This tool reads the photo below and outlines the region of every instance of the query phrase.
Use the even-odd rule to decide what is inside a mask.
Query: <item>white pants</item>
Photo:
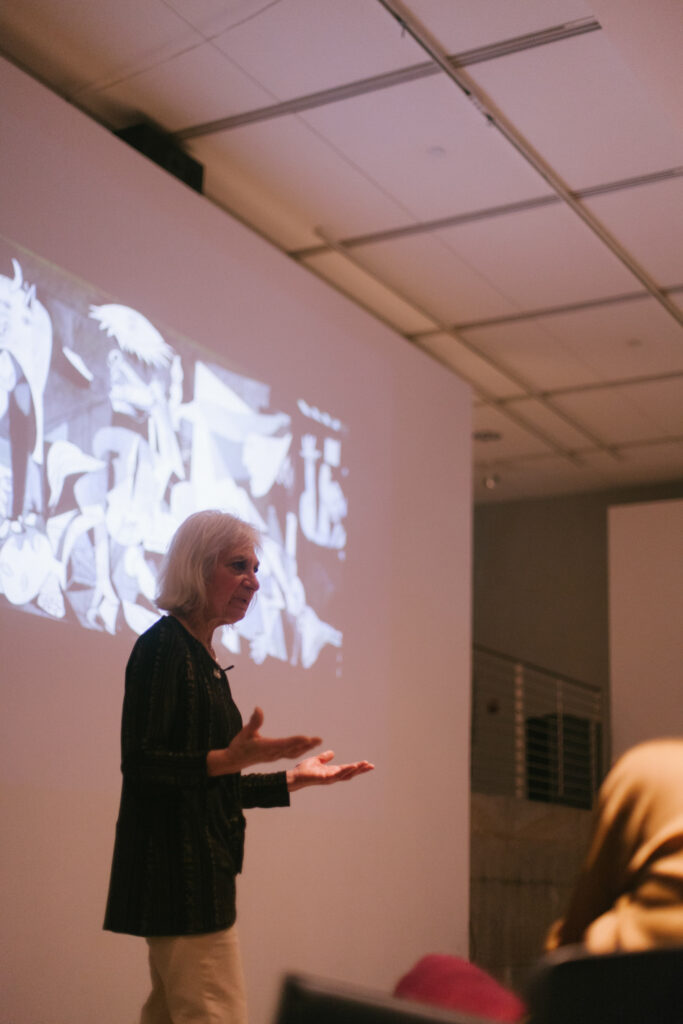
[[[226,930],[198,935],[147,938],[152,990],[141,1011],[140,1024],[247,1024],[245,985],[236,926]]]

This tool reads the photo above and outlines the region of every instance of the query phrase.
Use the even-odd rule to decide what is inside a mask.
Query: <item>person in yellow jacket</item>
[[[593,834],[588,853],[565,915],[552,926],[545,942],[546,952],[570,944],[581,943],[592,953],[636,951],[683,944],[683,738],[667,738],[648,741],[633,747],[620,757],[606,777],[599,791]]]

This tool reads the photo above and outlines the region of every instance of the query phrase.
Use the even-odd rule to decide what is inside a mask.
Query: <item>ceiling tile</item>
[[[561,494],[604,489],[609,486],[608,465],[611,461],[608,455],[601,453],[574,463],[560,456],[546,453],[532,457],[497,463],[475,462],[473,469],[475,502],[489,503],[555,496]]]
[[[453,369],[461,378],[486,394],[498,398],[522,394],[524,390],[498,369],[489,361],[458,342],[457,338],[450,335],[441,333],[432,335],[419,339],[418,343],[420,347],[436,356],[439,361]]]
[[[432,311],[435,318],[443,324],[449,324],[511,314],[517,311],[511,299],[498,288],[493,280],[469,262],[467,248],[463,246],[460,252],[446,242],[445,232],[437,232],[366,245],[354,249],[354,254],[360,261],[417,304]]]
[[[346,294],[352,297],[361,305],[371,310],[401,333],[410,334],[425,330],[432,326],[431,322],[389,289],[384,287],[360,268],[335,252],[328,252],[302,262],[302,265],[309,268]]]
[[[683,440],[664,443],[633,446],[622,452],[619,459],[615,459],[605,452],[593,451],[582,453],[578,464],[574,464],[561,457],[546,454],[499,462],[475,461],[473,472],[475,502],[491,502],[510,501],[668,482],[683,479]],[[487,479],[493,486],[486,486]]]
[[[497,290],[520,310],[585,301],[634,290],[640,283],[578,217],[564,206],[551,206],[444,229],[439,233],[443,241],[487,281],[495,282]]]
[[[516,128],[571,188],[578,189],[676,166],[683,162],[683,139],[673,128],[668,116],[654,108],[648,95],[601,32],[589,34],[482,63],[471,69],[473,80],[480,85]]]
[[[423,62],[426,58],[424,52],[377,3],[356,0],[288,0],[288,3],[262,4],[263,10],[258,17],[244,20],[216,39],[216,44],[268,90],[281,99],[288,99]]]
[[[500,439],[494,441],[474,442],[473,456],[475,461],[484,460],[487,464],[503,460],[547,453],[553,450],[549,442],[559,443],[553,436],[547,439],[530,432],[522,422],[523,416],[515,410],[482,403],[476,403],[473,410],[473,434],[481,431],[500,434]]]
[[[0,31],[3,47],[66,95],[76,99],[84,89],[104,86],[143,69],[158,65],[187,48],[201,43],[201,37],[161,0],[147,0],[143,5],[136,0],[117,0],[116,4],[76,0],[11,0],[0,7]]]
[[[398,201],[414,219],[428,220],[551,194],[551,190],[446,76],[440,75],[357,97],[351,100],[310,111],[303,115],[306,121]]]
[[[526,379],[536,388],[551,391],[558,389],[593,385],[601,381],[619,381],[635,378],[683,372],[683,328],[652,298],[646,296],[636,300],[580,310],[464,329],[460,333],[471,342]]]
[[[612,469],[614,486],[622,486],[679,480],[683,479],[683,440],[679,439],[669,442],[653,443],[645,445],[633,445],[622,452],[622,460]]]
[[[587,371],[583,380],[589,382],[596,377],[605,380],[621,380],[631,377],[678,372],[683,371],[683,329],[663,307],[647,295],[636,300],[538,318],[533,322],[535,329],[545,337],[551,354],[560,343],[565,352],[572,355]],[[549,388],[581,382],[581,378],[553,383],[552,374],[546,378]],[[505,327],[493,330],[494,345],[499,346],[498,334],[504,337]],[[476,331],[471,334],[476,338],[483,337],[483,343],[487,343],[488,331]]]
[[[683,372],[681,376],[655,382],[645,382],[619,387],[619,393],[625,401],[631,402],[637,409],[657,426],[659,435],[683,438]]]
[[[231,62],[210,43],[202,43],[165,62],[131,76],[106,88],[81,94],[81,102],[115,128],[123,127],[143,118],[153,121],[168,132],[175,132],[188,126],[236,113],[246,108],[261,106],[271,102],[271,97]]]
[[[273,4],[271,0],[165,0],[166,3],[206,38],[237,28],[242,24],[254,20],[263,27],[264,16]]]
[[[683,50],[683,18],[679,0],[659,0],[655,3],[643,4],[642,0],[591,0],[593,12],[600,22],[606,35],[645,88],[653,104],[667,112],[671,117],[674,128],[680,132],[683,128],[683,77],[681,73],[681,54]]]
[[[670,390],[661,384],[652,385],[647,399],[638,400],[633,391],[627,396],[623,387],[558,395],[554,399],[557,406],[565,410],[610,444],[625,444],[652,440],[674,432],[670,424],[664,427],[664,419],[671,421],[669,416],[658,413],[654,397],[656,390],[661,388],[662,399],[668,411],[671,399]],[[683,411],[683,378],[679,378],[673,385],[679,396],[679,410]],[[683,423],[677,432],[683,434]],[[683,413],[679,411],[679,420]]]
[[[650,274],[659,285],[665,287],[683,283],[683,176],[651,185],[644,185],[586,200],[585,204],[619,241]]]
[[[532,399],[520,399],[506,404],[504,408],[507,413],[521,416],[527,421],[569,451],[576,452],[591,446],[600,447],[607,446],[607,439],[578,417],[569,414],[562,402],[550,398],[545,405],[542,401]]]
[[[579,355],[572,352],[571,347],[545,329],[544,324],[534,320],[524,321],[515,321],[466,330],[460,332],[474,344],[522,376],[535,388],[541,390],[597,382],[599,376],[593,367]]]
[[[234,198],[229,207],[240,212],[239,197],[241,182],[245,177],[250,181],[250,192],[261,190],[266,207],[274,199],[274,204],[290,211],[291,215],[311,230],[316,226],[323,226],[333,237],[344,237],[367,230],[381,230],[405,224],[406,214],[383,190],[297,117],[289,116],[267,124],[257,124],[193,140],[192,151],[207,167],[212,163],[214,181],[224,176],[223,190]],[[264,228],[264,217],[252,206],[256,228]],[[305,245],[319,243],[320,239],[311,234]]]

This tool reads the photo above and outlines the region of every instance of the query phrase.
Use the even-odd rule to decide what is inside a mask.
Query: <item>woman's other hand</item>
[[[257,707],[249,720],[235,737],[227,748],[210,751],[207,756],[207,773],[212,776],[234,773],[258,764],[299,757],[311,750],[322,742],[321,738],[298,735],[282,738],[269,738],[261,736],[259,731],[264,721],[263,711]]]
[[[365,760],[341,765],[334,765],[330,763],[334,756],[334,751],[328,750],[318,755],[307,758],[296,765],[295,768],[287,771],[287,784],[290,792],[312,785],[326,785],[343,781],[347,781],[359,775],[370,771],[374,768],[373,764]]]

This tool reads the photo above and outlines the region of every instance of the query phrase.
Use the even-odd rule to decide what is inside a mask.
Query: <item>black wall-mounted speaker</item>
[[[150,124],[140,123],[115,132],[117,136],[200,194],[203,189],[204,166],[184,152],[171,137]]]

